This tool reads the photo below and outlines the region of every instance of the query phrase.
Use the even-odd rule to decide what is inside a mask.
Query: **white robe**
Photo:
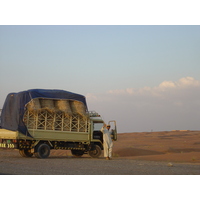
[[[103,127],[102,126],[101,131],[103,134],[103,139],[104,153],[104,157],[110,157],[111,159],[112,155],[112,151],[113,143],[111,137],[111,133],[113,133],[109,130]]]

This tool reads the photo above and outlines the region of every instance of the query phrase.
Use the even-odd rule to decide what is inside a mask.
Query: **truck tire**
[[[50,149],[49,145],[45,144],[46,143],[42,143],[40,144],[36,147],[35,156],[36,157],[42,159],[47,158],[48,157],[50,153]]]
[[[93,145],[91,149],[92,150],[88,150],[90,151],[88,152],[91,157],[94,158],[98,158],[101,154],[101,149],[99,145]]]
[[[84,153],[84,151],[80,150],[71,150],[72,155],[77,157],[81,157]]]
[[[20,148],[19,153],[22,157],[32,157],[33,156],[33,152],[32,154],[30,149],[21,149]]]

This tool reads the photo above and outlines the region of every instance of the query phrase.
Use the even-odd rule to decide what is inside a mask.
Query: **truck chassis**
[[[0,139],[0,148],[13,149],[19,149],[19,152],[21,156],[26,157],[31,157],[34,155],[38,158],[46,158],[49,156],[50,152],[51,149],[60,150],[71,150],[72,155],[77,156],[75,157],[80,157],[84,154],[88,153],[91,157],[96,158],[98,158],[101,154],[102,148],[103,150],[102,144],[97,142],[97,143],[94,142],[90,143],[74,142],[62,141],[55,141],[37,140],[33,140],[13,139]]]

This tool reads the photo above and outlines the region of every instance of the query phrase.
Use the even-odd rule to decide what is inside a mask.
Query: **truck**
[[[32,157],[33,155],[37,158],[43,159],[49,157],[51,149],[60,150],[71,150],[73,156],[80,157],[84,154],[89,154],[92,158],[96,158],[100,157],[103,147],[103,135],[100,130],[105,122],[97,112],[93,111],[88,111],[86,100],[83,95],[78,94],[63,90],[32,89],[20,92],[8,94],[1,111],[0,122],[0,148],[7,149],[19,149],[19,154],[23,157]],[[111,137],[113,141],[117,141],[117,128],[115,120],[111,120],[107,123],[110,124],[112,133]]]

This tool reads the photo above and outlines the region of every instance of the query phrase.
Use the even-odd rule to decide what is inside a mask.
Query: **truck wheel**
[[[22,157],[32,157],[33,156],[33,152],[32,154],[30,149],[20,149],[19,152]]]
[[[101,154],[101,148],[97,145],[93,145],[91,149],[90,151],[89,149],[89,155],[94,158],[98,158]]]
[[[72,155],[76,156],[77,157],[81,157],[84,153],[84,151],[80,150],[71,150]]]
[[[48,145],[44,143],[40,144],[40,145],[36,147],[35,157],[40,158],[42,158],[43,159],[48,157],[50,153],[50,149],[49,145]]]

